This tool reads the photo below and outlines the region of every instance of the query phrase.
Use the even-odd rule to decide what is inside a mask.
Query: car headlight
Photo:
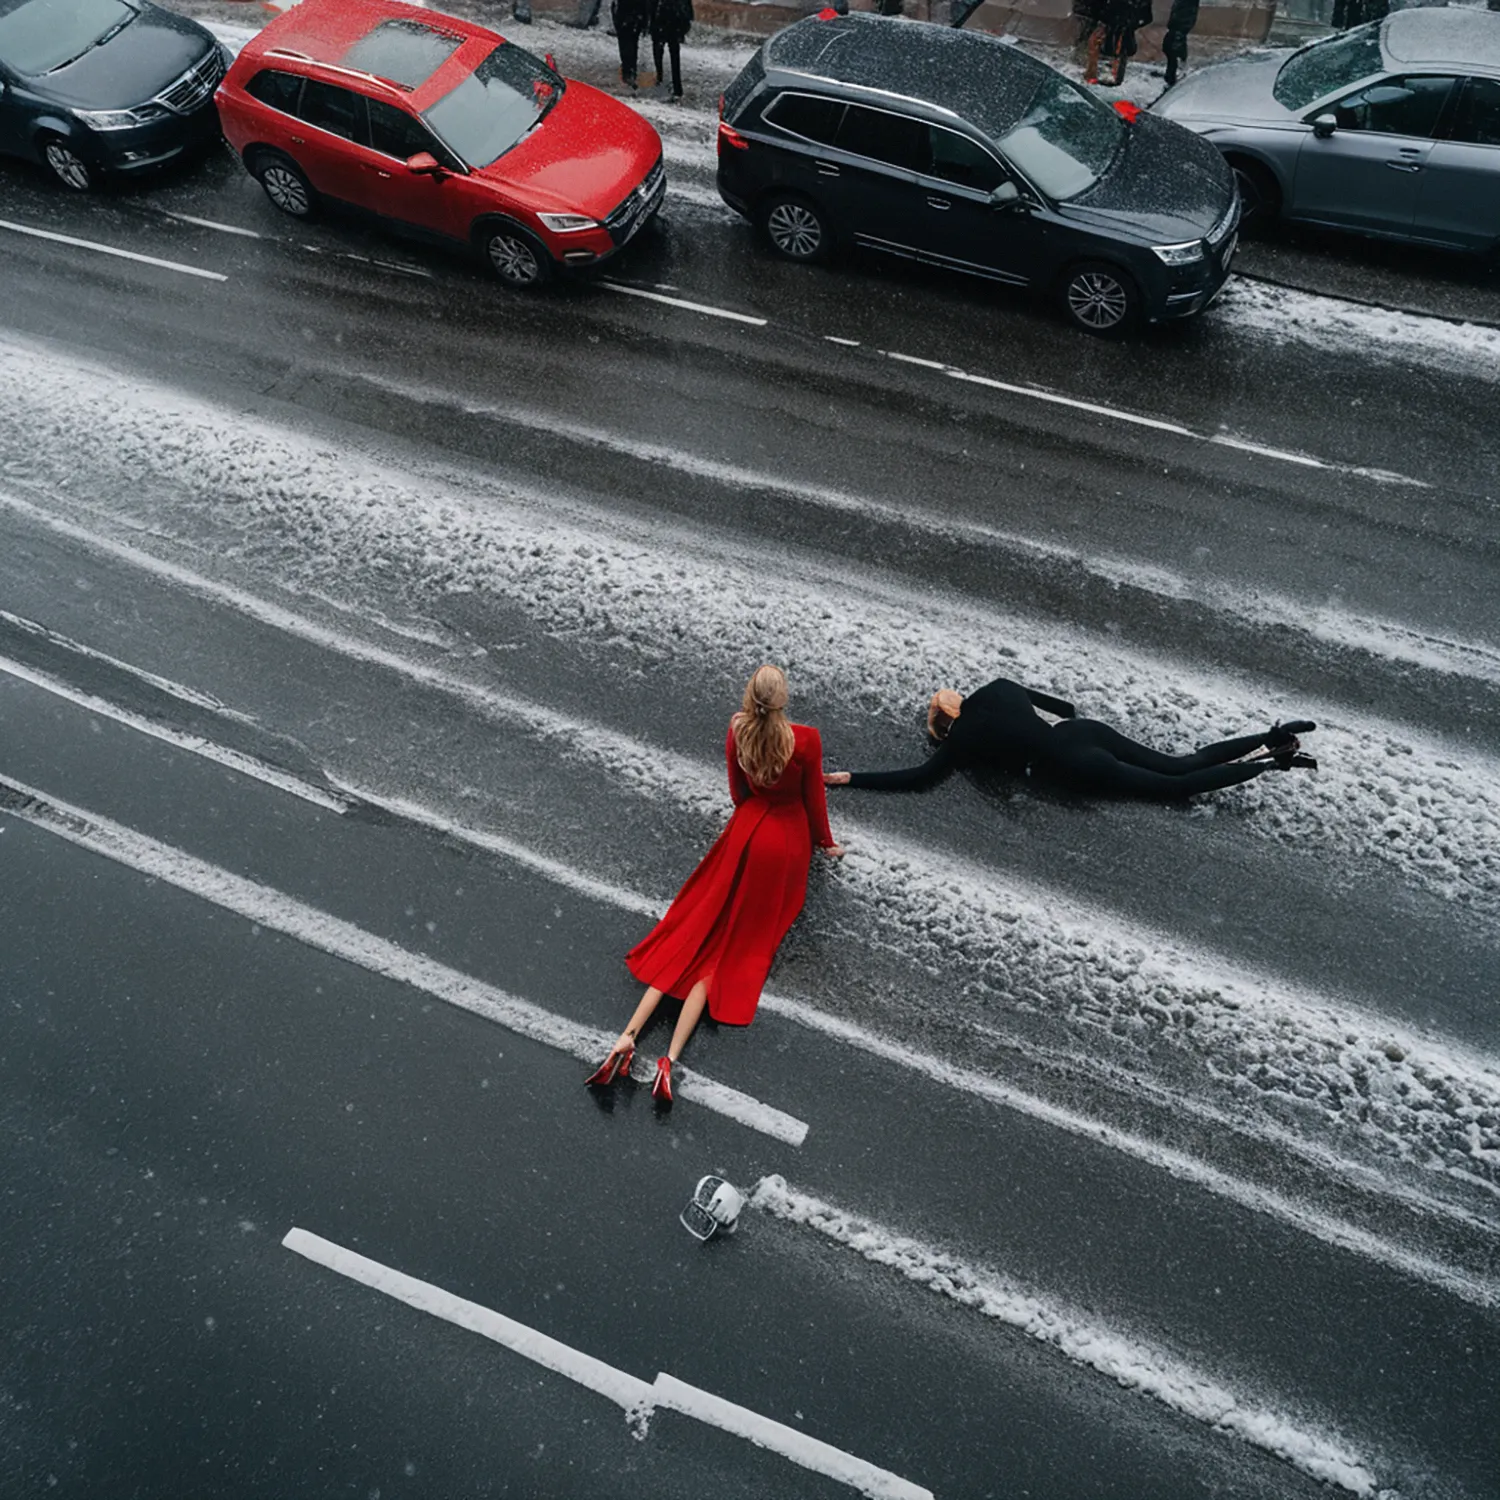
[[[170,111],[160,104],[150,103],[138,107],[120,110],[73,110],[77,118],[92,129],[103,131],[121,130],[139,127],[169,117]]]
[[[1181,266],[1198,262],[1204,258],[1204,247],[1200,240],[1175,244],[1153,246],[1153,251],[1163,263],[1169,266]]]
[[[598,228],[598,223],[595,219],[582,215],[570,213],[539,213],[538,217],[544,226],[553,232],[562,233],[575,232]]]

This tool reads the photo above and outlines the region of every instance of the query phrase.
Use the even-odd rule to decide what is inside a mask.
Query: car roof
[[[1393,65],[1449,65],[1465,73],[1500,73],[1500,14],[1471,8],[1421,7],[1398,11],[1387,18],[1382,29],[1382,47]]]
[[[253,60],[272,65],[282,58],[388,82],[419,111],[452,90],[504,39],[496,33],[474,23],[393,0],[303,0],[271,21],[242,51]],[[425,77],[418,77],[393,65],[384,76],[373,65],[383,56],[389,61],[402,52],[400,45],[371,48],[366,40],[381,27],[393,32],[427,33],[434,42],[448,38],[459,45]],[[358,46],[361,55],[348,56]]]
[[[808,18],[779,32],[767,42],[761,59],[767,71],[815,78],[850,87],[923,103],[940,112],[983,121],[987,128],[1001,133],[1022,116],[1049,69],[1046,64],[995,36],[921,22],[855,13],[845,16]]]

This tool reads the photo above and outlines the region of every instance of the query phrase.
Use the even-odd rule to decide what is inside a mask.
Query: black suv
[[[1186,317],[1208,306],[1229,273],[1239,209],[1233,174],[1208,141],[1147,113],[1129,119],[1036,58],[993,36],[926,24],[828,10],[770,37],[733,82],[721,101],[717,183],[725,202],[763,228],[775,250],[793,260],[815,261],[850,243],[1054,293],[1077,326],[1096,335],[1116,333],[1139,321]]]

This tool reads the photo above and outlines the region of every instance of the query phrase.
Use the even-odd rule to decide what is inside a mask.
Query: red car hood
[[[655,128],[637,112],[590,85],[569,80],[561,99],[519,144],[489,166],[477,170],[476,177],[514,188],[527,202],[544,211],[578,212],[601,221],[639,184],[662,154],[662,142]]]

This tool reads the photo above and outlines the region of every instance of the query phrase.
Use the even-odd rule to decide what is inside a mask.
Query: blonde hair
[[[929,704],[927,720],[929,736],[937,742],[945,739],[954,721],[961,715],[963,696],[951,689],[940,689],[933,694]]]
[[[795,738],[785,713],[789,695],[785,676],[777,666],[767,664],[758,668],[746,684],[740,712],[735,715],[732,724],[738,762],[751,782],[760,787],[772,787],[780,778],[794,754]]]

